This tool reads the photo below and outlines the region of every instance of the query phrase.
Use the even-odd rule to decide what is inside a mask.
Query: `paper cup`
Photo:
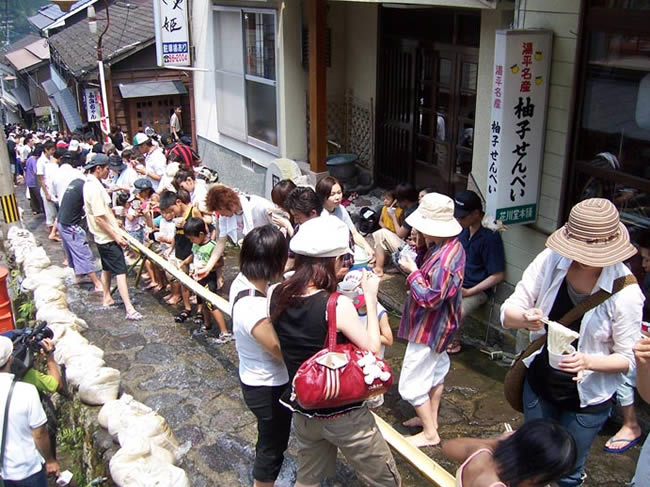
[[[548,349],[549,360],[549,364],[554,368],[560,370],[559,364],[561,360],[572,355],[576,354],[576,349],[572,346],[568,346],[564,354],[559,354],[555,353]]]

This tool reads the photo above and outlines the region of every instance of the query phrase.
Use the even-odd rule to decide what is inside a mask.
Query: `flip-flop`
[[[143,319],[143,315],[137,311],[135,310],[134,310],[126,314],[125,319],[131,321],[138,321]]]
[[[641,442],[643,436],[640,436],[634,439],[615,439],[615,437],[610,438],[607,443],[612,443],[627,442],[627,444],[621,448],[617,449],[611,448],[606,445],[602,448],[605,452],[617,454],[622,453],[628,450]]]

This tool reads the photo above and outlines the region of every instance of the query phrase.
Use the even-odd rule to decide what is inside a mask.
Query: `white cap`
[[[340,219],[334,216],[325,215],[317,217],[301,224],[298,231],[290,241],[290,249],[297,254],[312,257],[335,257],[352,252],[349,247],[349,229]]]
[[[9,359],[13,352],[13,342],[8,337],[4,336],[0,336],[0,367],[4,367]]]

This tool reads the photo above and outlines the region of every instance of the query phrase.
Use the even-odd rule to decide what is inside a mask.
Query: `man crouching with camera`
[[[59,466],[53,455],[47,429],[47,419],[39,399],[39,395],[34,385],[16,381],[11,371],[14,346],[9,338],[0,335],[0,415],[1,420],[0,433],[0,473],[6,487],[47,487],[47,474],[59,475]]]

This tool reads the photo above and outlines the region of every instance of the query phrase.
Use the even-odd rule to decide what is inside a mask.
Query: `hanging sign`
[[[83,99],[86,107],[87,117],[87,122],[93,122],[100,121],[102,117],[102,111],[101,94],[99,88],[84,88],[83,93]]]
[[[540,182],[544,147],[548,92],[550,83],[550,67],[552,43],[552,32],[545,30],[498,30],[496,34],[493,76],[491,121],[489,129],[490,137],[488,156],[488,171],[486,212],[506,224],[530,223],[537,220]]]
[[[187,0],[153,0],[156,43],[157,63],[160,66],[191,66],[189,47],[190,45],[189,38],[188,15],[189,4]]]

